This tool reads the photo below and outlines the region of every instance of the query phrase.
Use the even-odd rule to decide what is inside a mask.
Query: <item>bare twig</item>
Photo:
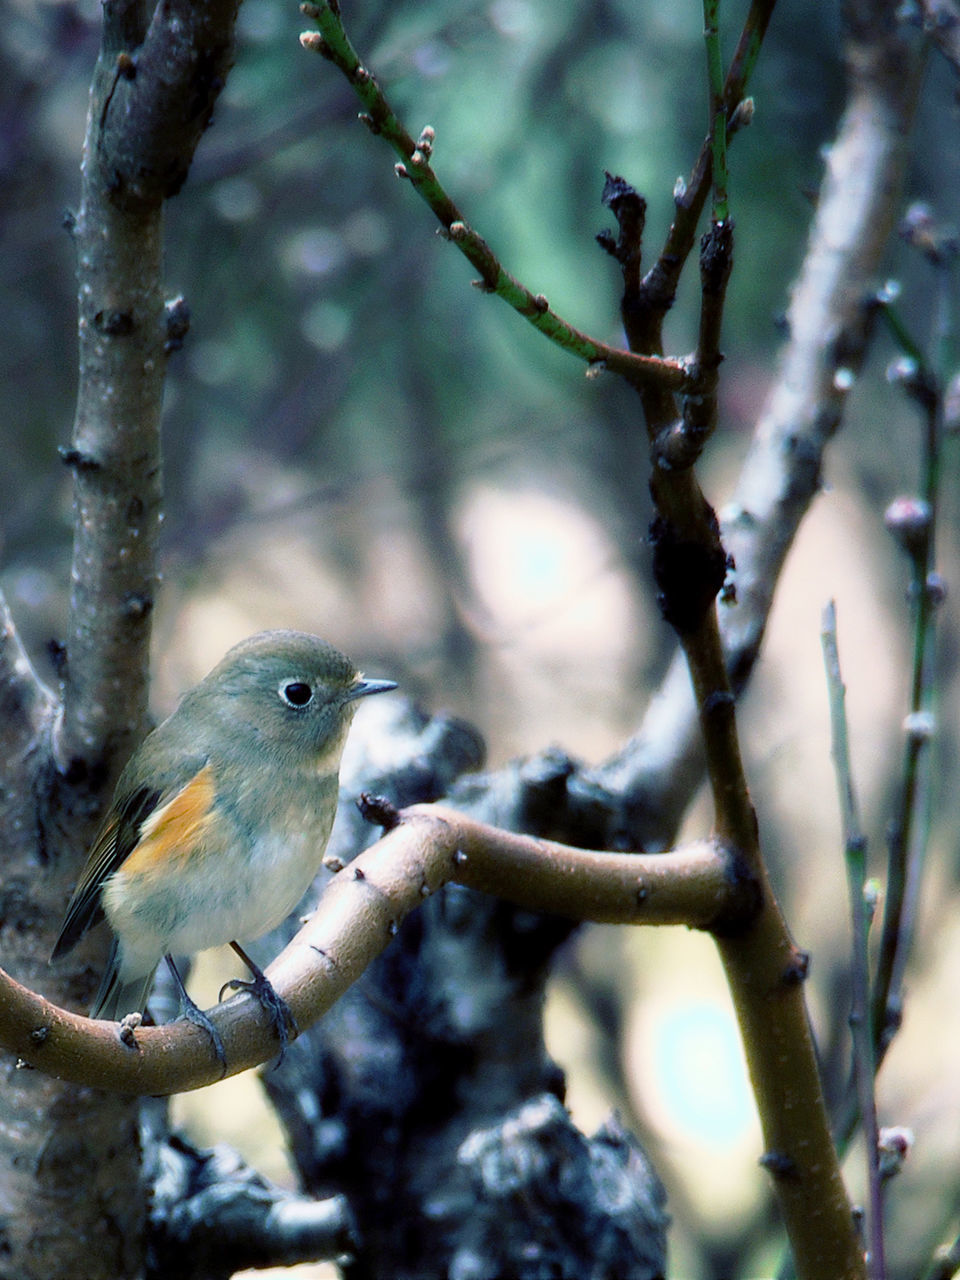
[[[725,148],[713,153],[722,167],[715,201],[724,211],[724,222],[715,221],[703,244],[700,349],[704,398],[692,402],[679,422],[673,392],[653,383],[639,387],[653,464],[650,486],[656,510],[650,536],[661,611],[676,632],[688,666],[714,809],[715,829],[761,891],[758,915],[733,936],[716,932],[716,942],[734,1002],[766,1148],[763,1162],[771,1174],[799,1276],[811,1279],[825,1275],[861,1276],[864,1263],[831,1135],[802,989],[807,963],[793,945],[767,875],[740,752],[733,689],[720,636],[715,603],[728,567],[718,523],[694,476],[692,465],[699,451],[696,436],[708,433],[714,416],[719,331],[732,245],[725,179]],[[639,288],[635,288],[630,257],[617,252],[625,278],[621,310],[631,348],[647,354],[661,351],[665,289],[674,290],[680,268],[662,259]],[[711,98],[717,100],[715,9],[705,5]],[[673,457],[666,446],[675,440],[690,447]],[[624,203],[614,208],[623,230]],[[693,429],[684,440],[687,421]]]
[[[831,602],[824,612],[821,636],[828,688],[832,731],[832,753],[835,767],[842,820],[851,914],[851,995],[850,1022],[853,1050],[853,1070],[865,1141],[869,1211],[867,1223],[868,1255],[868,1274],[872,1280],[884,1280],[886,1273],[884,1245],[883,1204],[879,1163],[879,1139],[874,1084],[875,1069],[874,1042],[870,1020],[870,995],[868,933],[871,911],[866,901],[866,841],[860,820],[849,755],[849,738],[845,707],[845,688],[842,678],[838,650],[835,605]]]
[[[855,47],[849,61],[849,102],[829,154],[808,247],[787,315],[790,337],[781,357],[779,375],[760,417],[732,498],[721,514],[723,543],[735,561],[735,601],[721,608],[721,631],[735,693],[747,685],[762,642],[776,587],[798,527],[819,490],[823,455],[843,417],[849,393],[870,342],[876,310],[870,301],[896,215],[908,148],[909,130],[919,90],[921,65],[915,50],[877,23],[865,34],[866,48]],[[704,771],[696,714],[682,655],[678,653],[633,739],[592,777],[601,785],[625,796],[632,840],[644,848],[668,843]],[[676,223],[668,243],[681,250]]]
[[[659,314],[659,324],[675,300],[678,281],[695,242],[697,228],[712,182],[713,136],[707,135],[687,183],[680,183],[675,193],[675,215],[659,257],[644,279],[643,288],[647,309]],[[777,0],[752,0],[724,86],[723,94],[728,136],[749,119],[750,111],[744,112],[741,105]]]
[[[733,262],[733,221],[728,215],[725,221],[713,221],[702,239],[700,258],[701,300],[697,350],[690,369],[694,385],[683,397],[682,417],[659,436],[655,444],[654,464],[676,470],[691,466],[697,460],[716,427],[719,368],[723,358],[719,347],[722,318],[727,286]]]
[[[734,1002],[766,1148],[763,1162],[771,1174],[799,1276],[862,1276],[863,1259],[831,1136],[803,994],[806,960],[794,947],[767,876],[740,751],[733,690],[719,631],[715,602],[728,566],[715,514],[700,489],[692,467],[714,418],[720,320],[733,247],[725,189],[720,197],[726,218],[713,224],[702,245],[700,356],[703,398],[688,404],[686,417],[679,419],[672,391],[652,383],[639,387],[653,463],[650,486],[657,514],[650,529],[660,612],[675,630],[688,667],[704,757],[713,799],[715,830],[760,890],[758,914],[733,936],[716,930],[716,942]],[[631,348],[648,354],[662,350],[663,296],[635,279],[641,221],[633,215],[629,188],[620,180],[616,201],[609,201],[621,227],[615,250],[624,278],[621,312]],[[674,264],[657,276],[661,262],[648,277],[675,286]]]
[[[802,988],[810,958],[793,945],[772,895],[752,928],[740,936],[716,939],[738,1018],[750,1078],[764,1136],[764,1152],[760,1162],[769,1174],[786,1230],[797,1276],[813,1280],[829,1276],[853,1280],[865,1275],[863,1254],[831,1137]]]
[[[444,233],[480,273],[479,287],[500,297],[554,343],[593,366],[601,366],[637,384],[650,382],[680,390],[689,380],[682,360],[644,356],[609,345],[582,333],[555,313],[543,295],[533,293],[506,270],[488,245],[469,224],[443,188],[430,163],[434,140],[434,129],[426,127],[416,141],[395,114],[373,75],[361,62],[341,23],[338,5],[328,0],[323,3],[302,5],[302,12],[317,21],[320,31],[303,33],[300,43],[331,61],[345,76],[366,109],[360,117],[374,133],[382,135],[401,158],[396,173],[409,180],[439,220]]]
[[[714,804],[716,830],[760,889],[760,910],[747,927],[732,934],[714,933],[735,1008],[765,1144],[762,1162],[770,1173],[790,1243],[797,1274],[804,1280],[815,1280],[824,1275],[851,1277],[863,1276],[864,1262],[831,1134],[803,992],[808,958],[794,946],[766,871],[739,748],[734,701],[721,644],[715,609],[710,607],[695,626],[678,632],[691,675]]]
[[[709,133],[711,144],[713,203],[712,219],[716,223],[725,223],[728,217],[726,148],[727,144],[727,114],[719,24],[719,0],[703,0],[704,28],[708,75],[709,101]]]

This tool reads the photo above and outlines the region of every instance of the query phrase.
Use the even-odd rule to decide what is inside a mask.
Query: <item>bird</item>
[[[229,943],[251,971],[252,980],[233,979],[221,989],[249,989],[271,1013],[283,1056],[293,1015],[237,940],[254,940],[277,926],[298,905],[320,868],[336,812],[341,754],[359,699],[396,689],[396,681],[365,678],[348,658],[315,635],[289,630],[259,632],[235,645],[211,672],[184,695],[175,711],[143,740],[121,773],[111,803],[70,900],[50,959],[64,957],[90,929],[105,921],[113,935],[109,960],[89,1016],[120,1021],[128,1013],[144,1013],[159,961],[167,960],[180,994],[180,1014],[207,1030],[219,1060],[226,1065],[222,1040],[212,1022],[188,996],[173,958]]]

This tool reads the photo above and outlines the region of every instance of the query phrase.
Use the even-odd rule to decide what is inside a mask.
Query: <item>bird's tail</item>
[[[119,1021],[127,1014],[133,1012],[144,1012],[154,979],[155,967],[146,974],[127,982],[121,979],[119,956],[119,943],[114,939],[100,987],[90,1012],[90,1017]]]

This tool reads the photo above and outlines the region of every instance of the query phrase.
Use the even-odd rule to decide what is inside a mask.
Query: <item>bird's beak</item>
[[[388,680],[360,678],[346,693],[344,701],[348,702],[363,697],[375,694],[388,692],[397,688],[397,682]]]

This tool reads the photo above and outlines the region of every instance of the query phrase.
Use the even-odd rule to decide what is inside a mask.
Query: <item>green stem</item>
[[[883,309],[886,321],[903,352],[917,364],[916,385],[925,391],[916,397],[924,411],[923,456],[920,492],[930,514],[926,534],[911,551],[911,576],[908,590],[915,609],[909,716],[897,804],[889,838],[886,898],[873,1001],[873,1028],[878,1066],[900,1023],[902,982],[912,935],[916,891],[930,827],[931,750],[936,704],[935,673],[935,617],[937,602],[934,579],[937,513],[942,477],[942,384],[897,314],[889,307]]]
[[[713,221],[725,224],[729,216],[726,149],[727,141],[727,112],[724,93],[725,83],[719,29],[719,0],[703,0],[704,25],[709,91],[713,197]]]
[[[850,761],[848,727],[845,706],[845,687],[842,679],[838,650],[835,606],[832,601],[824,611],[821,639],[829,693],[832,745],[842,820],[852,927],[851,999],[850,1014],[854,1078],[864,1134],[869,1202],[867,1237],[869,1243],[868,1274],[872,1280],[883,1280],[886,1274],[884,1251],[883,1206],[879,1161],[878,1127],[874,1085],[875,1070],[874,1039],[870,1023],[868,930],[870,911],[865,899],[867,846],[860,819]]]
[[[302,4],[302,11],[316,22],[320,31],[303,33],[300,44],[324,56],[342,72],[365,108],[360,117],[374,133],[382,136],[400,157],[397,175],[408,180],[440,221],[444,234],[481,274],[476,284],[486,292],[497,295],[555,344],[589,364],[621,375],[634,386],[654,384],[677,392],[686,389],[691,380],[683,361],[656,355],[639,354],[606,344],[576,329],[551,309],[545,296],[533,293],[505,269],[487,243],[469,224],[443,187],[429,163],[435,134],[428,127],[416,141],[393,111],[374,76],[364,67],[342,24],[336,0]]]

